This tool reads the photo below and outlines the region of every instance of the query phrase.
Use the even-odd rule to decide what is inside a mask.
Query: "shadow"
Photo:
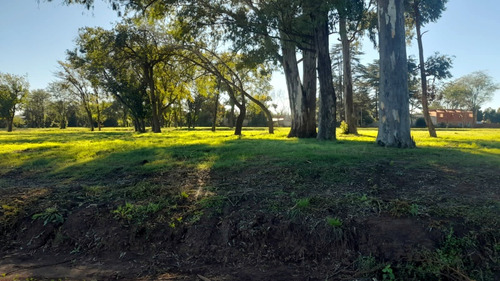
[[[498,241],[500,233],[489,231],[500,223],[499,155],[489,149],[499,149],[499,142],[479,139],[466,144],[469,148],[460,147],[459,142],[448,141],[452,147],[421,147],[414,149],[401,149],[378,147],[370,134],[334,142],[320,142],[314,139],[290,139],[284,134],[272,136],[258,131],[248,132],[240,138],[231,135],[227,129],[212,133],[205,129],[190,130],[184,129],[155,135],[115,132],[102,134],[26,136],[27,141],[34,138],[50,140],[50,146],[11,153],[22,158],[14,164],[16,173],[2,175],[1,183],[10,186],[42,186],[52,189],[50,193],[24,208],[24,223],[16,224],[6,243],[19,245],[43,239],[47,249],[57,253],[70,252],[78,245],[81,253],[70,257],[78,263],[103,254],[110,258],[104,262],[111,265],[122,263],[121,257],[137,253],[130,265],[139,268],[152,267],[151,272],[172,272],[208,273],[234,280],[277,280],[261,273],[269,269],[270,262],[283,268],[282,276],[309,276],[319,273],[323,279],[333,261],[341,263],[344,258],[351,266],[359,257],[359,253],[395,264],[406,252],[424,245],[433,251],[450,227],[466,235],[470,229]],[[66,221],[53,227],[54,232],[37,237],[31,216],[56,204]],[[236,276],[236,266],[225,262],[228,258],[241,268],[255,267],[255,271]],[[338,218],[340,226],[329,225],[326,218]],[[67,142],[80,144],[70,149]],[[4,195],[20,198],[20,193]],[[30,236],[23,233],[22,228],[30,230]],[[56,236],[64,241],[55,245]],[[45,231],[39,222],[39,232]]]

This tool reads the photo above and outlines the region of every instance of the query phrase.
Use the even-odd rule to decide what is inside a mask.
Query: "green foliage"
[[[128,202],[124,205],[118,206],[119,207],[111,212],[115,214],[115,218],[124,220],[131,221],[141,222],[149,216],[158,212],[166,207],[164,202],[155,203],[151,202],[147,204],[143,205],[139,204],[133,204]]]
[[[395,275],[394,274],[390,264],[388,264],[382,269],[382,273],[383,281],[395,281],[396,279]]]
[[[44,212],[35,214],[32,217],[33,220],[43,220],[44,222],[44,226],[48,224],[48,223],[61,224],[64,222],[64,218],[57,207],[56,205],[55,207],[51,207],[47,208]]]
[[[334,227],[334,228],[338,228],[342,226],[343,224],[342,220],[340,218],[334,217],[327,217],[327,219],[326,220],[328,225]]]
[[[301,198],[303,199],[299,199],[296,201],[295,208],[299,210],[304,210],[308,209],[311,205],[311,199],[309,198]]]

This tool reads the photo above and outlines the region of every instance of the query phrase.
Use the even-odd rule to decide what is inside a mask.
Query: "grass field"
[[[75,263],[93,268],[96,257],[100,262],[129,272],[122,277],[171,275],[180,280],[188,280],[197,274],[208,276],[213,280],[297,280],[339,280],[345,278],[377,278],[381,280],[499,280],[500,270],[500,129],[438,129],[438,138],[428,138],[426,130],[412,130],[418,149],[385,149],[375,145],[376,129],[360,129],[358,137],[340,135],[335,143],[285,137],[289,129],[280,128],[271,136],[263,129],[246,129],[242,137],[234,136],[229,129],[166,130],[160,134],[137,134],[127,129],[105,129],[101,133],[77,129],[16,130],[12,133],[0,132],[0,228],[5,258],[0,257],[0,272],[45,278],[81,278],[73,272],[62,276],[50,265],[41,272],[27,267],[12,271],[13,264],[29,256],[32,260],[49,255]],[[172,265],[143,267],[153,258]],[[108,276],[105,270],[97,270],[94,276]],[[116,264],[117,260],[129,262],[126,267]]]

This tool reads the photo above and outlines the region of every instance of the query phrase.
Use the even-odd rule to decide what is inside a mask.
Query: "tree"
[[[477,71],[457,79],[447,84],[443,91],[443,97],[446,101],[447,104],[453,108],[459,108],[473,111],[473,120],[477,120],[477,113],[481,106],[492,98],[495,91],[500,89],[500,85],[496,84],[493,80],[493,78],[483,71]]]
[[[82,108],[86,111],[88,125],[91,131],[94,131],[94,121],[93,117],[92,104],[95,100],[94,95],[97,93],[91,82],[87,79],[85,70],[77,67],[74,63],[69,62],[65,62],[59,61],[59,63],[61,70],[55,74],[63,81],[67,83],[60,84],[65,86],[73,95],[79,98]]]
[[[336,7],[338,12],[339,22],[339,32],[341,41],[342,49],[343,77],[343,88],[345,104],[344,107],[346,124],[348,124],[348,129],[347,133],[353,134],[357,134],[357,130],[356,113],[354,109],[353,77],[352,72],[352,44],[356,39],[358,34],[369,27],[371,11],[370,13],[371,0],[367,6],[366,1],[358,0],[353,1],[341,0],[336,2]]]
[[[389,147],[410,148],[416,146],[411,136],[410,131],[409,99],[408,82],[408,70],[405,40],[404,5],[404,0],[378,0],[379,37],[380,59],[380,108],[379,113],[380,117],[378,134],[376,140],[379,145]]]
[[[57,81],[49,83],[47,90],[50,94],[50,102],[48,106],[49,119],[51,120],[50,126],[57,126],[61,129],[65,129],[67,125],[68,121],[68,114],[69,108],[73,102],[71,98],[72,94],[69,90],[69,86],[63,81]]]
[[[12,74],[5,73],[0,73],[0,118],[4,118],[7,123],[7,131],[12,132],[13,128],[13,124],[14,118],[16,111],[23,100],[28,93],[29,84],[24,76],[20,76]]]
[[[428,100],[429,90],[427,83],[428,83],[426,75],[426,64],[424,60],[424,56],[422,36],[423,35],[421,28],[430,22],[434,22],[441,17],[442,12],[444,11],[447,0],[409,0],[409,12],[408,12],[412,19],[415,27],[419,52],[419,65],[421,80],[421,96],[422,110],[428,129],[430,137],[437,137],[436,131],[430,117],[428,105],[429,104]]]
[[[46,90],[40,89],[29,92],[25,100],[24,111],[24,118],[27,126],[34,128],[42,128],[48,125],[46,121],[47,111],[47,107],[49,102],[50,94]]]

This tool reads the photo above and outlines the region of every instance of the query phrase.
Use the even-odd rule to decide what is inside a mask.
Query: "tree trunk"
[[[89,124],[91,132],[92,131],[94,131],[94,125],[92,116],[92,112],[91,111],[86,105],[85,110],[86,111]]]
[[[13,130],[13,118],[9,118],[11,117],[7,118],[7,132],[12,132]]]
[[[96,98],[97,112],[97,117],[98,131],[101,131],[102,127],[101,116],[101,112],[100,107],[99,100],[100,99]]]
[[[264,113],[265,117],[266,115],[268,130],[269,134],[274,134],[274,126],[272,118],[272,115],[268,108],[261,102],[257,99],[256,99],[246,92],[244,91],[243,90],[242,94],[247,97],[253,102],[257,104]]]
[[[422,38],[421,29],[420,14],[418,6],[420,1],[415,1],[413,5],[414,5],[415,26],[416,26],[417,39],[419,52],[419,66],[421,77],[421,98],[423,115],[426,122],[430,137],[437,137],[436,131],[433,123],[429,113],[427,93],[428,91],[427,80],[425,70],[425,63],[424,58]]]
[[[331,59],[329,53],[329,45],[327,13],[321,18],[315,31],[315,36],[318,58],[318,72],[320,87],[320,98],[318,122],[319,120],[317,140],[336,140],[336,96],[333,84],[333,77],[331,65]]]
[[[404,10],[404,0],[378,0],[379,41],[380,63],[380,108],[379,112],[380,116],[379,128],[376,142],[381,146],[407,148],[416,147],[411,135],[410,130],[409,97],[407,59],[405,41]]]
[[[345,114],[346,122],[348,125],[348,134],[357,134],[357,123],[354,111],[353,92],[353,85],[352,78],[350,41],[347,35],[347,20],[345,16],[341,16],[339,20],[339,31],[341,39],[342,47],[343,69],[344,96],[345,106]]]
[[[155,85],[153,74],[153,67],[148,65],[143,66],[144,70],[145,77],[147,80],[148,87],[150,91],[149,92],[149,97],[151,105],[152,113],[151,119],[152,125],[152,131],[155,133],[161,133],[161,128],[159,118],[158,104],[159,104],[156,96]]]
[[[306,93],[304,88],[302,87],[296,54],[296,45],[290,41],[286,40],[285,35],[282,33],[282,47],[283,59],[282,63],[284,70],[289,98],[292,121],[291,129],[287,137],[311,138],[316,136],[315,119],[315,101],[312,116],[312,123],[310,115],[311,108],[307,106],[309,93]],[[311,73],[311,61],[310,52],[304,56],[304,65],[308,65],[307,77],[310,79]],[[315,60],[312,68],[314,72],[314,83],[309,82],[308,84],[315,87]],[[313,94],[315,100],[315,98],[315,90]],[[306,77],[306,73],[304,73],[304,77]],[[315,124],[311,127],[311,123]]]
[[[219,94],[218,92],[215,96],[214,104],[215,102],[213,114],[212,125],[211,131],[214,132],[215,132],[216,128],[217,117],[219,101]]]
[[[314,138],[317,136],[316,125],[316,120],[317,76],[317,57],[316,48],[314,40],[309,44],[312,46],[312,50],[303,50],[303,89],[304,99],[303,112],[305,112],[304,121],[306,125],[304,132],[301,134],[299,134],[299,137],[310,138]]]
[[[235,132],[234,134],[239,136],[243,135],[242,134],[243,123],[246,116],[246,109],[245,98],[243,94],[242,95],[242,102],[240,103],[235,103],[238,108],[240,112],[238,116],[236,121]]]

